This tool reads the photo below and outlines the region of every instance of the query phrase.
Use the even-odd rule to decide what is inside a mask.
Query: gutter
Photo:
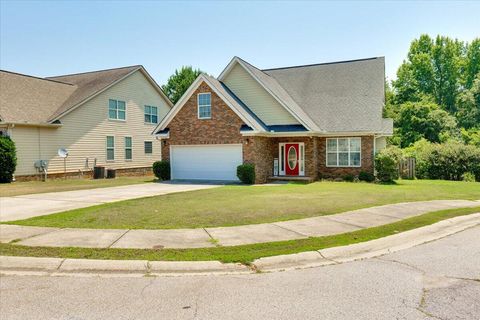
[[[241,136],[251,136],[274,137],[307,137],[311,136],[322,137],[329,137],[352,136],[373,136],[377,137],[384,136],[392,136],[392,134],[387,134],[375,132],[332,132],[328,133],[316,131],[291,132],[268,132],[250,131],[241,132]]]
[[[3,125],[4,125],[8,126],[12,128],[16,126],[20,126],[37,127],[41,127],[56,128],[61,127],[64,125],[60,123],[56,124],[44,123],[33,123],[23,122],[25,123],[19,122],[0,122],[0,126]]]

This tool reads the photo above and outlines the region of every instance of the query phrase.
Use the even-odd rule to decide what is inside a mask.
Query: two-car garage
[[[236,169],[238,165],[242,164],[242,144],[219,144],[217,145],[172,145],[170,148],[171,179],[198,180],[216,180],[233,181],[238,179],[236,175]]]

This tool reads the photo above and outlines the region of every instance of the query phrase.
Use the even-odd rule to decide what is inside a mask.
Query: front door
[[[300,159],[299,156],[299,144],[297,143],[286,143],[285,146],[285,151],[286,149],[284,163],[286,164],[285,167],[285,171],[286,175],[298,176],[299,174]]]

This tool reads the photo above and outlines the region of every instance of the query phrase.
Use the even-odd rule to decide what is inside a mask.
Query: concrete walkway
[[[164,182],[151,183],[112,187],[83,190],[34,194],[23,195],[11,197],[0,197],[0,222],[17,220],[80,208],[111,202],[158,195],[217,187],[220,184],[198,184],[186,183]]]
[[[230,227],[204,228],[196,229],[152,230],[105,229],[48,228],[11,225],[0,225],[0,241],[5,243],[16,240],[19,245],[34,246],[109,248],[141,248],[145,249],[213,247],[217,245],[229,246],[289,240],[338,234],[391,223],[429,212],[455,208],[480,206],[480,201],[456,200],[434,200],[427,201],[393,204],[363,209],[332,215],[280,222]]]

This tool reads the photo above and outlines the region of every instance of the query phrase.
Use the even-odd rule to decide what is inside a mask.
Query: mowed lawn
[[[411,181],[403,180],[391,185],[339,182],[319,182],[306,185],[294,184],[275,186],[228,186],[204,190],[179,193],[131,200],[107,204],[13,222],[11,224],[60,227],[93,228],[166,229],[177,228],[189,228],[227,226],[262,223],[332,214],[355,209],[392,203],[440,199],[465,199],[476,200],[480,199],[480,183],[422,180]]]
[[[3,197],[52,192],[56,192],[78,190],[91,189],[98,188],[119,186],[152,182],[155,178],[146,176],[139,177],[119,177],[115,179],[100,179],[96,180],[90,179],[65,179],[47,180],[46,182],[38,181],[16,182],[4,184],[0,184],[0,196]]]

